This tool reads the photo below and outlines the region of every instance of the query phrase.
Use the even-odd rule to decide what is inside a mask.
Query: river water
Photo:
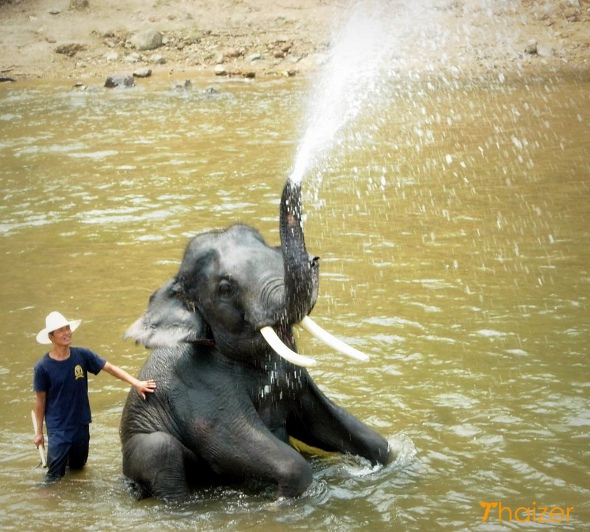
[[[47,489],[39,486],[43,473],[32,440],[32,367],[44,350],[34,339],[51,309],[83,320],[74,340],[134,374],[138,372],[148,353],[121,338],[125,330],[144,310],[150,293],[175,272],[188,239],[199,232],[241,221],[258,227],[271,243],[279,242],[277,216],[281,187],[292,166],[310,93],[305,80],[194,82],[192,90],[173,90],[168,79],[152,79],[131,90],[75,89],[65,84],[36,82],[0,86],[0,254],[1,260],[0,387],[0,525],[1,529],[94,530],[114,529],[269,530],[497,530],[521,526],[516,520],[547,520],[550,530],[583,530],[590,524],[590,372],[588,368],[590,273],[590,83],[588,79],[503,79],[488,81],[392,76],[388,85],[341,138],[323,165],[305,183],[306,238],[309,250],[321,256],[321,296],[314,310],[315,321],[371,356],[370,363],[348,362],[300,334],[300,349],[321,362],[310,371],[325,393],[387,437],[398,454],[395,464],[374,470],[356,459],[344,457],[311,458],[315,481],[305,498],[278,503],[256,494],[212,489],[181,505],[130,498],[122,481],[118,425],[127,387],[104,373],[91,379],[91,455],[86,469]]]

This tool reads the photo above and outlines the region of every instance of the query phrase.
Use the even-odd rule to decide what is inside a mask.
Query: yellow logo
[[[519,507],[514,510],[510,507],[504,506],[500,501],[488,502],[481,501],[480,505],[485,509],[482,522],[486,522],[491,517],[493,521],[494,515],[497,513],[496,517],[499,522],[513,522],[513,520],[519,523],[527,522],[550,523],[570,522],[570,514],[574,509],[574,507],[553,507],[537,506],[535,501],[532,502],[532,506],[523,506]]]
[[[83,369],[80,365],[76,365],[74,370],[75,378],[76,380],[82,378],[84,378],[84,373]]]

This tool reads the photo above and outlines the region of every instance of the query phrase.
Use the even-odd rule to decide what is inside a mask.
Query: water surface
[[[258,227],[271,243],[278,243],[277,211],[281,187],[293,164],[310,92],[306,82],[292,80],[215,83],[215,93],[197,81],[192,91],[172,90],[168,82],[154,79],[128,91],[75,90],[68,86],[37,83],[0,86],[0,185],[0,256],[2,261],[0,339],[1,462],[0,525],[3,529],[34,529],[42,518],[46,529],[117,529],[280,530],[420,530],[438,525],[444,529],[494,530],[517,523],[492,511],[484,523],[482,501],[500,501],[504,507],[574,507],[569,522],[553,523],[554,529],[581,530],[590,522],[588,319],[590,288],[590,86],[587,80],[548,79],[482,81],[392,77],[353,126],[344,131],[330,158],[305,181],[306,238],[309,250],[321,256],[321,295],[314,311],[316,321],[371,356],[370,364],[346,361],[302,335],[299,348],[321,362],[311,373],[327,394],[384,435],[399,453],[397,462],[380,470],[349,457],[312,458],[314,482],[307,497],[280,505],[263,495],[215,489],[182,506],[130,498],[122,481],[118,424],[127,389],[107,374],[91,378],[92,438],[88,467],[48,490],[38,487],[43,473],[31,439],[32,367],[44,350],[33,338],[51,309],[84,320],[74,339],[132,373],[138,372],[148,352],[121,339],[125,329],[144,311],[150,293],[176,272],[186,242],[198,232],[240,221]]]

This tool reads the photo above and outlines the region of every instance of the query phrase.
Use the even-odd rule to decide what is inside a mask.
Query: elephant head
[[[291,329],[293,325],[298,324],[333,347],[351,356],[364,360],[369,358],[320,329],[308,316],[317,302],[319,282],[319,258],[308,254],[305,244],[301,216],[301,187],[287,179],[282,196],[280,210],[281,248],[270,247],[256,229],[240,224],[234,225],[225,230],[205,233],[194,238],[187,247],[177,275],[153,294],[145,314],[130,327],[125,335],[150,348],[172,346],[182,342],[212,342],[220,352],[234,358],[250,356],[255,352],[265,352],[267,342],[280,356],[297,365],[308,366],[315,364],[315,359],[296,354]]]

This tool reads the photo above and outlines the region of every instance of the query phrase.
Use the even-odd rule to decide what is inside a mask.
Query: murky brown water
[[[588,366],[590,274],[590,83],[555,79],[487,84],[419,79],[391,82],[360,122],[350,129],[321,173],[307,180],[307,247],[322,256],[321,297],[313,313],[319,323],[373,356],[370,364],[346,362],[303,336],[299,346],[323,362],[311,373],[330,396],[383,433],[401,453],[395,465],[375,471],[347,458],[314,461],[315,481],[308,498],[278,506],[261,497],[216,491],[184,506],[133,500],[123,488],[117,428],[127,389],[106,374],[91,380],[93,414],[91,455],[87,468],[48,490],[38,487],[43,473],[31,438],[32,367],[44,350],[33,339],[50,309],[85,320],[74,339],[135,374],[147,353],[120,338],[127,327],[142,313],[150,293],[174,273],[188,238],[198,232],[242,220],[259,228],[271,242],[277,242],[278,194],[293,162],[309,91],[302,81],[216,83],[218,94],[206,93],[198,82],[192,92],[170,90],[168,82],[155,80],[131,91],[75,91],[65,86],[36,84],[0,86],[0,180],[4,197],[0,205],[1,308],[0,331],[1,419],[0,442],[0,527],[4,529],[59,529],[84,529],[313,530],[422,530],[437,525],[448,530],[494,530],[517,521],[505,508],[572,507],[569,520],[545,525],[560,530],[583,530],[590,522],[590,377]],[[500,502],[505,509],[500,524],[496,507],[484,523],[482,502]]]

